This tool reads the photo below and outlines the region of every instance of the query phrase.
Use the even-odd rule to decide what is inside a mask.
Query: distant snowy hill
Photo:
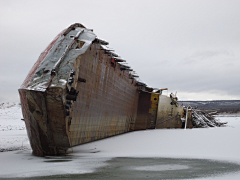
[[[208,110],[213,109],[218,110],[216,111],[223,113],[221,112],[235,113],[240,112],[240,100],[217,100],[213,101],[179,101],[180,106],[182,103],[185,106],[191,105],[189,106],[193,107],[197,107],[204,110]]]

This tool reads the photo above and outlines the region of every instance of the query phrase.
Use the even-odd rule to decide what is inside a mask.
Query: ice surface
[[[133,132],[74,147],[69,149],[69,153],[67,156],[51,157],[38,157],[32,156],[30,146],[28,142],[27,135],[22,117],[20,105],[14,104],[0,105],[0,148],[6,150],[12,150],[8,152],[0,152],[0,178],[9,177],[24,177],[41,176],[65,174],[81,174],[94,172],[97,168],[107,166],[106,161],[116,157],[127,157],[170,158],[205,159],[231,162],[240,164],[240,117],[219,117],[219,120],[229,122],[226,127],[207,128],[195,129],[163,129],[140,131]],[[161,165],[153,165],[155,166],[135,167],[135,169],[140,171],[144,169],[155,171],[160,170],[175,169],[184,170],[188,166],[178,165],[165,166]],[[229,174],[219,177],[207,177],[203,179],[240,179],[240,172]]]
[[[152,166],[147,166],[133,167],[134,170],[145,171],[161,171],[172,170],[176,170],[187,169],[190,167],[183,165],[154,165]]]

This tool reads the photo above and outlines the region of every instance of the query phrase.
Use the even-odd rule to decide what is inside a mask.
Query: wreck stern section
[[[34,91],[22,89],[19,90],[21,100],[22,110],[27,131],[30,142],[34,155],[40,156],[49,155],[58,155],[66,152],[67,148],[69,145],[68,137],[66,133],[66,127],[64,109],[63,104],[61,98],[61,94],[54,94],[51,92],[56,91],[60,92],[58,88],[56,89],[51,89],[50,92],[52,93],[38,91]]]

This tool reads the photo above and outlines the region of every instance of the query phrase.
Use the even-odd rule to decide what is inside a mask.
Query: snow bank
[[[225,160],[240,163],[240,141],[236,140],[240,137],[240,117],[221,117],[220,120],[228,122],[228,126],[224,127],[187,129],[186,130],[180,129],[157,129],[153,130],[139,131],[121,135],[114,137],[79,146],[73,148],[73,153],[78,153],[84,150],[95,149],[97,153],[92,156],[99,157],[156,157],[179,158],[193,158],[202,159]]]
[[[29,142],[27,135],[27,134],[24,121],[21,120],[22,118],[21,106],[19,104],[15,103],[3,103],[1,104],[0,105],[0,152],[9,151],[15,150],[30,149]]]

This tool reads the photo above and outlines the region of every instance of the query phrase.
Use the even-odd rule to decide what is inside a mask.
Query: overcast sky
[[[76,22],[84,24],[88,28],[93,29],[97,36],[108,41],[110,45],[122,58],[126,59],[129,64],[139,75],[140,79],[152,87],[161,88],[169,88],[168,93],[176,92],[180,100],[222,100],[226,99],[240,100],[240,0],[169,0],[161,1],[141,0],[134,1],[128,0],[112,1],[100,0],[96,1],[92,0],[39,0],[0,0],[0,102],[19,101],[18,91],[17,90],[38,58],[40,54],[57,34],[72,23]]]

